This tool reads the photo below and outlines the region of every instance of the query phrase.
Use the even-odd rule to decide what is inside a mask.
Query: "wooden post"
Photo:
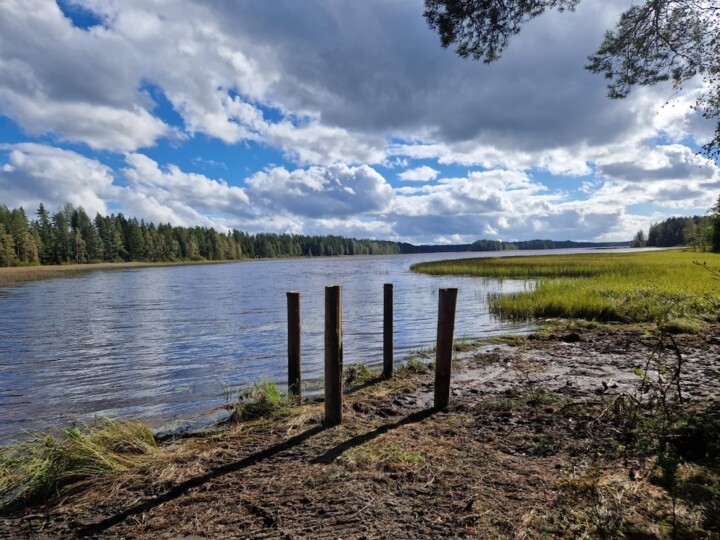
[[[301,330],[300,307],[300,292],[296,291],[286,292],[287,296],[288,338],[288,394],[295,397],[298,401],[301,400]]]
[[[383,377],[387,379],[392,378],[393,372],[393,295],[393,284],[384,284],[384,306],[383,329]]]
[[[434,409],[439,410],[446,409],[449,403],[454,324],[458,289],[454,288],[439,289],[438,328],[437,333],[436,356],[435,384],[434,391]]]
[[[342,326],[342,286],[326,286],[325,291],[325,426],[330,427],[342,424],[342,371],[343,365]]]

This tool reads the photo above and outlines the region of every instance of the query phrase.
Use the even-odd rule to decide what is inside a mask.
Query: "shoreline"
[[[233,263],[250,261],[255,259],[239,259],[241,260],[205,261],[154,262],[141,262],[91,263],[60,265],[47,265],[4,267],[0,268],[0,289],[28,282],[49,279],[78,276],[92,271],[103,270],[117,270],[139,268],[174,266],[183,266]]]
[[[299,256],[295,257],[288,256],[268,258],[244,258],[232,260],[154,262],[135,261],[131,262],[111,262],[52,265],[43,265],[0,267],[0,289],[32,281],[76,276],[96,270],[107,270],[173,266],[183,266],[217,264],[224,264],[281,260],[325,258],[372,257],[378,257],[392,255],[440,255],[457,253],[468,254],[468,258],[484,258],[482,254],[489,252],[483,251],[473,252],[460,251],[456,252],[437,252],[402,254],[354,255],[337,255],[318,257]],[[518,254],[528,250],[514,250],[503,252],[514,254],[510,256],[549,256],[556,255],[555,251],[564,251],[568,249],[577,249],[591,251],[597,248],[552,248],[538,251],[543,251],[534,255]],[[676,248],[644,248],[639,251],[656,251],[667,250]],[[634,252],[627,248],[601,248],[621,252]]]
[[[595,537],[646,533],[647,538],[671,538],[672,508],[678,508],[676,524],[683,532],[713,538],[720,530],[716,512],[720,497],[696,501],[692,485],[702,472],[712,487],[720,478],[689,454],[676,474],[684,482],[676,500],[657,483],[657,454],[646,453],[623,438],[624,408],[630,395],[644,400],[636,370],[646,365],[650,351],[659,350],[662,361],[673,361],[673,349],[658,349],[658,337],[648,326],[602,325],[597,327],[569,322],[530,335],[456,347],[450,408],[444,412],[432,411],[433,372],[417,365],[400,370],[392,381],[373,380],[345,394],[345,420],[340,427],[322,429],[323,403],[314,400],[292,407],[279,416],[236,424],[219,433],[172,439],[159,445],[159,455],[131,470],[93,478],[92,483],[64,494],[60,501],[0,518],[0,536],[72,538],[85,533],[97,538],[218,537],[357,538],[408,537]],[[720,344],[720,326],[714,324],[706,334],[673,336],[684,358],[683,396],[687,407],[718,406],[720,394]],[[653,380],[658,374],[651,369],[647,374]]]

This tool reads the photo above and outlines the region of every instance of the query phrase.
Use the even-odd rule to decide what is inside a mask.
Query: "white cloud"
[[[392,223],[382,220],[364,220],[356,219],[320,218],[322,219],[308,220],[304,225],[305,234],[316,234],[320,235],[333,234],[349,237],[360,238],[371,238],[392,240],[395,236],[393,229]]]
[[[640,89],[621,102],[606,99],[603,79],[581,68],[627,2],[623,0],[583,0],[577,13],[549,13],[523,28],[500,62],[488,66],[461,59],[441,46],[422,18],[422,0],[367,0],[363,2],[218,0],[72,0],[98,14],[103,23],[86,31],[72,25],[53,0],[4,0],[0,2],[0,110],[31,136],[50,134],[55,141],[84,143],[89,149],[114,151],[116,156],[85,151],[99,160],[44,145],[12,145],[0,175],[4,203],[71,202],[102,211],[110,201],[141,217],[180,224],[282,231],[347,231],[420,241],[486,236],[523,238],[529,235],[582,238],[623,236],[646,221],[626,208],[637,205],[683,213],[712,205],[720,188],[718,165],[701,161],[686,144],[688,140],[705,138],[712,132],[690,107],[701,87],[692,84],[663,107],[671,88]],[[278,151],[286,160],[252,176],[243,190],[236,164],[223,171],[225,181],[153,161],[139,151],[167,138],[197,156],[204,141],[227,144],[227,152]],[[371,164],[399,170],[391,179],[417,183],[394,189]],[[459,178],[445,178],[445,164],[484,169]],[[126,154],[126,167],[113,171],[103,164]],[[551,191],[538,178],[561,176]]]
[[[679,144],[673,144],[637,149],[633,152],[617,153],[597,159],[600,173],[612,178],[632,182],[652,182],[656,180],[705,181],[717,181],[720,177],[720,170],[717,165],[697,154],[687,147]]]
[[[459,234],[454,234],[449,237],[443,236],[439,236],[433,239],[433,243],[442,245],[457,244],[466,243],[465,239]]]
[[[251,196],[269,208],[277,211],[312,217],[350,216],[367,213],[376,213],[384,211],[394,198],[392,189],[382,176],[369,166],[350,167],[345,165],[334,165],[327,167],[315,167],[290,171],[280,167],[257,173],[247,180]]]
[[[649,204],[659,208],[666,208],[674,213],[680,210],[688,212],[694,210],[703,214],[714,202],[720,189],[720,167],[697,154],[685,146],[674,144],[652,147],[626,149],[597,159],[599,172],[606,179],[601,185],[586,186],[585,192],[589,194],[587,204],[612,208],[623,208],[629,204]]]
[[[0,190],[6,205],[34,210],[41,201],[53,209],[67,202],[84,207],[90,214],[107,212],[108,201],[127,214],[150,221],[189,226],[202,225],[222,230],[236,228],[253,232],[267,231],[312,234],[336,234],[417,242],[470,242],[483,237],[513,240],[535,238],[628,240],[638,228],[646,228],[660,216],[641,216],[625,213],[622,201],[629,199],[685,210],[712,198],[711,181],[720,187],[715,171],[689,183],[671,179],[662,181],[607,180],[601,185],[589,185],[587,199],[575,202],[562,193],[552,192],[524,172],[503,170],[475,171],[462,178],[443,178],[436,184],[392,189],[378,172],[367,166],[350,167],[341,165],[293,170],[278,168],[256,174],[247,180],[247,190],[232,186],[223,180],[181,170],[176,166],[163,167],[143,154],[127,154],[120,184],[111,170],[99,162],[71,151],[36,144],[2,145],[8,159],[0,165]],[[693,158],[679,147],[666,148],[663,156]]]
[[[106,213],[107,209],[106,201],[115,197],[118,191],[117,187],[113,184],[114,175],[111,169],[97,161],[66,150],[48,146],[30,143],[13,145],[0,145],[0,150],[8,151],[8,158],[0,169],[0,187],[3,203],[11,207],[22,207],[32,212],[43,202],[47,207],[56,209],[68,202],[76,206],[81,206],[92,216],[97,212]]]
[[[417,188],[401,188],[397,190],[398,196],[392,208],[394,214],[407,216],[474,215],[496,215],[500,213],[514,213],[518,207],[532,207],[531,197],[538,201],[554,200],[557,196],[537,195],[547,189],[540,184],[535,183],[523,172],[499,170],[472,172],[465,178],[441,179],[437,185],[427,185]]]
[[[212,179],[200,174],[184,172],[174,165],[162,168],[153,160],[142,154],[127,154],[126,159],[128,166],[123,171],[124,177],[129,184],[129,188],[123,191],[122,198],[125,206],[132,209],[141,215],[157,221],[169,221],[177,225],[191,226],[198,224],[213,226],[217,221],[206,217],[221,214],[239,217],[252,216],[253,212],[249,198],[244,189],[229,185],[223,180]]]
[[[86,142],[91,148],[121,151],[126,151],[153,144],[160,137],[173,135],[173,130],[138,104],[136,88],[138,81],[137,59],[132,49],[110,32],[103,30],[85,32],[74,27],[62,15],[55,2],[39,0],[8,0],[0,3],[0,112],[9,116],[31,134],[55,133],[62,140]]]
[[[396,201],[388,213],[388,219],[394,222],[393,230],[398,237],[417,242],[443,242],[453,238],[461,238],[464,243],[483,238],[492,238],[511,241],[538,238],[567,239],[585,241],[596,239],[625,241],[631,238],[640,223],[650,222],[641,217],[625,214],[624,204],[610,203],[607,198],[596,195],[608,184],[590,186],[593,194],[585,200],[572,200],[565,192],[552,191],[522,171],[497,170],[470,172],[467,177],[441,179],[437,185],[396,188]]]
[[[607,145],[616,139],[643,138],[662,132],[677,139],[687,134],[694,117],[687,110],[698,88],[689,88],[676,109],[659,107],[667,97],[656,91],[643,91],[620,103],[606,100],[601,79],[581,70],[584,62],[624,3],[586,0],[575,14],[548,13],[517,36],[501,62],[488,66],[462,60],[438,47],[437,38],[425,25],[420,1],[369,0],[361,5],[309,0],[301,10],[291,0],[270,5],[250,1],[174,2],[171,10],[164,0],[75,0],[102,17],[104,24],[87,31],[74,27],[52,0],[7,0],[0,5],[0,66],[0,107],[32,134],[51,132],[64,139],[85,142],[93,148],[130,151],[149,146],[162,137],[177,137],[177,133],[152,113],[153,103],[140,88],[147,82],[160,88],[183,120],[183,129],[231,143],[258,141],[274,146],[299,164],[382,163],[386,156],[386,137],[412,138],[437,150],[432,156],[441,162],[517,169],[540,166],[554,174],[586,175],[589,171],[584,149]],[[270,121],[259,106],[275,107],[281,118]]]
[[[266,124],[262,130],[263,137],[275,146],[281,148],[287,157],[300,164],[318,164],[329,165],[335,163],[361,163],[374,164],[382,162],[385,158],[384,142],[381,138],[350,133],[345,129],[324,126],[317,121],[313,121],[306,125],[296,126],[286,120],[275,124]]]
[[[129,215],[151,221],[186,226],[202,225],[227,230],[233,217],[255,219],[248,196],[243,189],[229,185],[221,180],[214,180],[198,174],[184,172],[172,165],[162,170],[156,162],[141,154],[128,154],[127,159],[128,167],[122,170],[127,187],[115,182],[116,176],[110,168],[94,159],[88,158],[72,151],[31,143],[13,145],[0,145],[0,150],[8,153],[6,162],[0,165],[0,187],[3,203],[12,207],[22,207],[33,211],[42,203],[51,208],[58,208],[67,203],[83,207],[92,217],[96,212],[108,214],[108,203],[119,204],[122,210]]]
[[[417,168],[409,169],[397,175],[401,180],[408,181],[427,182],[436,179],[440,172],[428,166],[422,166]]]
[[[534,168],[544,169],[555,175],[583,176],[592,173],[590,163],[592,156],[589,149],[581,146],[574,148],[558,148],[540,149],[532,152],[514,149],[504,149],[490,145],[473,141],[466,141],[457,143],[397,143],[388,147],[388,155],[406,157],[414,159],[434,159],[443,165],[480,166],[487,169],[504,168],[519,170]]]

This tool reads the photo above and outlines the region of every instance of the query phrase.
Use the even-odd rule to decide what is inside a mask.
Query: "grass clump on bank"
[[[673,251],[606,253],[470,259],[417,264],[412,266],[413,271],[437,275],[465,275],[501,279],[538,279],[535,290],[490,296],[490,312],[508,319],[523,320],[534,318],[559,317],[606,321],[637,322],[662,321],[672,325],[674,321],[683,321],[682,327],[691,328],[697,320],[717,320],[717,314],[720,309],[720,289],[714,269],[720,268],[720,254]]]
[[[264,381],[259,383],[255,383],[250,389],[239,392],[235,411],[238,420],[249,420],[263,418],[277,419],[288,414],[292,398],[282,394],[279,387],[274,383],[268,381]]]
[[[63,429],[57,435],[47,434],[38,435],[25,442],[15,444],[0,450],[0,510],[8,510],[51,499],[67,489],[102,475],[112,474],[131,469],[149,460],[158,450],[150,428],[145,424],[138,422],[116,422],[103,418],[81,429],[75,426]]]
[[[135,421],[115,421],[105,418],[97,418],[93,424],[65,428],[56,433],[38,433],[30,436],[27,440],[0,447],[0,512],[17,511],[41,504],[55,501],[61,496],[80,490],[98,478],[115,476],[128,471],[149,469],[168,459],[168,454],[157,443],[150,426],[144,423]],[[289,414],[293,398],[283,395],[277,385],[270,382],[262,382],[239,394],[236,409],[237,420],[246,421],[260,419],[276,420]]]
[[[344,367],[344,381],[346,386],[352,388],[363,386],[380,380],[382,375],[380,371],[372,370],[366,365],[360,362],[358,363],[350,364]]]
[[[429,364],[424,362],[419,358],[414,357],[409,359],[406,363],[402,364],[399,369],[398,372],[402,374],[406,373],[413,374],[423,374],[429,371],[431,368]]]

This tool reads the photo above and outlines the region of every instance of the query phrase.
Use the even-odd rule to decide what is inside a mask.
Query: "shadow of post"
[[[173,487],[163,494],[152,499],[138,504],[96,523],[84,526],[78,532],[79,537],[97,535],[122,522],[129,517],[144,513],[163,504],[176,499],[183,495],[193,488],[198,487],[209,481],[243,469],[273,457],[278,454],[301,444],[323,431],[324,427],[319,425],[274,446],[252,454],[240,460],[216,468],[203,475],[189,479]],[[359,446],[376,438],[381,435],[405,425],[420,422],[436,413],[436,409],[425,409],[411,414],[391,424],[383,425],[372,431],[352,438],[330,449],[321,455],[311,460],[311,463],[322,464],[328,464],[334,461],[347,450]]]
[[[175,486],[156,498],[140,503],[117,514],[109,517],[97,523],[85,526],[78,531],[79,536],[86,536],[99,534],[120,523],[131,516],[144,513],[160,505],[178,498],[193,488],[200,486],[209,481],[230,473],[238,471],[272,457],[281,452],[299,445],[324,430],[323,426],[317,426],[264,450],[252,454],[238,461],[233,462],[214,469],[204,475],[192,478]]]
[[[352,438],[327,451],[323,454],[313,459],[311,463],[319,463],[328,464],[333,462],[341,455],[348,450],[361,445],[402,426],[420,422],[434,415],[437,411],[431,408],[416,412],[409,415],[392,424],[385,424],[372,431]]]

